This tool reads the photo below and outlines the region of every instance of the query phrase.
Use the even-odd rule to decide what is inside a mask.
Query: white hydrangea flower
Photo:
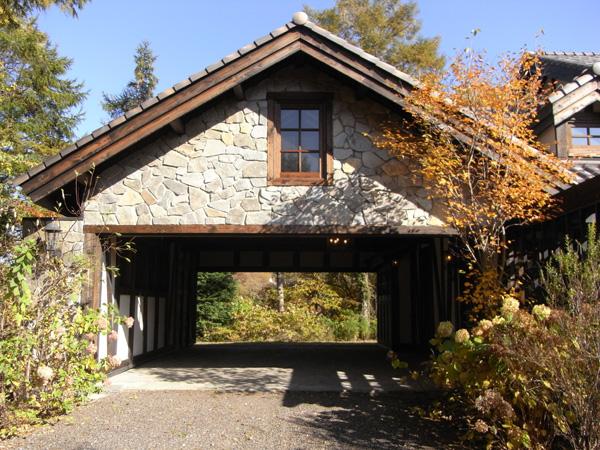
[[[460,329],[456,331],[454,339],[456,343],[463,344],[469,341],[470,337],[468,330],[464,329]]]
[[[43,382],[45,384],[54,377],[54,373],[53,369],[45,365],[42,365],[38,367],[37,371],[37,375]]]
[[[551,314],[552,310],[548,306],[540,304],[536,305],[532,308],[532,315],[537,319],[541,321],[543,321],[549,318]]]
[[[518,312],[520,304],[518,300],[510,296],[505,296],[503,302],[501,309],[502,316],[509,320],[511,319],[516,312]]]
[[[450,337],[454,329],[453,325],[450,321],[439,322],[437,330],[437,334],[439,337],[446,338]]]

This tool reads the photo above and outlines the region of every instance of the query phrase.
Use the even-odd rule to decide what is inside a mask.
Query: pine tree
[[[445,63],[444,57],[438,54],[440,37],[426,38],[419,36],[421,24],[417,18],[418,10],[415,1],[391,0],[336,0],[335,7],[317,11],[305,5],[305,11],[314,22],[394,66],[406,72],[417,76],[426,72],[442,70]]]
[[[46,35],[37,29],[35,22],[29,20],[16,27],[0,27],[0,119],[0,179],[12,176],[22,172],[40,162],[42,158],[54,154],[67,145],[74,135],[74,130],[81,117],[80,113],[75,109],[85,97],[81,84],[64,77],[71,64],[71,60],[58,55],[56,48],[49,43]]]
[[[103,93],[103,109],[108,112],[111,118],[115,118],[136,107],[146,100],[152,97],[155,88],[158,82],[157,78],[154,74],[154,63],[156,59],[151,49],[148,41],[144,41],[137,47],[134,59],[135,63],[134,76],[134,80],[130,81],[121,93],[113,96]]]
[[[46,34],[39,30],[35,21],[31,16],[36,12],[57,5],[73,16],[88,0],[0,0],[0,217],[4,214],[30,215],[36,211],[16,194],[13,185],[5,181],[9,178],[15,176],[38,164],[46,157],[57,153],[73,139],[75,128],[82,116],[78,108],[86,96],[81,83],[65,77],[72,63],[68,58],[60,56]]]

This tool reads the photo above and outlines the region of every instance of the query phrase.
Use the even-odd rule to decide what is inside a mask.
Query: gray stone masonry
[[[302,225],[382,225],[439,226],[443,223],[432,213],[433,206],[424,189],[413,180],[406,165],[374,146],[368,137],[387,116],[386,108],[370,99],[357,99],[350,88],[314,69],[285,68],[246,90],[245,101],[222,101],[207,111],[187,121],[184,135],[167,134],[101,173],[96,194],[85,205],[84,224],[106,225],[191,224],[241,224],[254,225],[277,224]],[[267,92],[334,92],[333,108],[334,182],[328,186],[267,186]]]

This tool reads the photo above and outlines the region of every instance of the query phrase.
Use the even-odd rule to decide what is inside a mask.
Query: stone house
[[[458,288],[458,275],[448,255],[452,230],[445,226],[419,182],[402,162],[375,148],[369,137],[383,121],[403,116],[403,97],[413,88],[416,80],[308,21],[304,13],[295,14],[292,21],[168,89],[83,138],[15,181],[35,203],[53,209],[60,204],[65,217],[59,221],[64,253],[87,252],[95,266],[84,300],[97,307],[115,303],[123,314],[135,316],[135,326],[129,330],[120,327],[117,346],[100,338],[98,356],[119,355],[125,367],[160,351],[192,344],[195,339],[195,274],[200,271],[366,271],[378,273],[378,342],[391,348],[427,342],[437,321],[458,318],[459,312],[454,297]],[[117,251],[120,242],[133,238],[136,250],[128,264]],[[43,232],[45,223],[41,222],[30,230]],[[109,267],[119,268],[118,277]]]

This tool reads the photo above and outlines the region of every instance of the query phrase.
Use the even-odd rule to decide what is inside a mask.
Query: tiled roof
[[[600,53],[594,52],[544,52],[540,57],[543,64],[542,69],[543,76],[562,82],[569,82],[586,71],[591,69],[594,63],[600,62]]]
[[[600,175],[600,160],[596,159],[581,159],[573,161],[573,165],[571,171],[575,174],[576,178],[571,185],[579,184],[592,178],[596,177]]]
[[[168,88],[129,111],[81,138],[73,144],[64,149],[58,154],[46,159],[39,165],[31,169],[26,173],[14,179],[13,183],[17,185],[24,183],[26,180],[59,161],[64,157],[102,135],[119,126],[131,118],[204,77],[237,59],[247,53],[259,47],[296,27],[305,27],[375,65],[395,77],[400,81],[414,87],[419,83],[416,79],[343,39],[309,21],[300,20],[296,23],[292,21],[280,27],[233,52],[211,65]]]

